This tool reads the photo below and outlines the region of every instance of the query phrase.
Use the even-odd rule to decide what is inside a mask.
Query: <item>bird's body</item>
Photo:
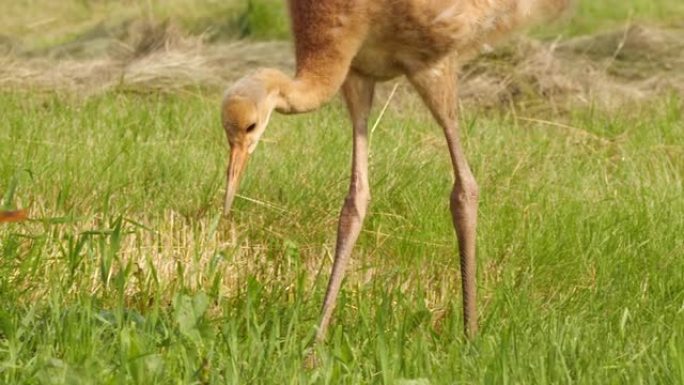
[[[378,80],[386,80],[397,76],[409,74],[430,66],[450,54],[464,60],[477,53],[484,46],[492,44],[515,29],[530,24],[533,20],[556,15],[567,7],[569,0],[337,0],[329,1],[307,0],[289,0],[297,50],[297,64],[299,69],[315,70],[317,65],[333,58],[338,59],[337,64]]]
[[[365,17],[352,15],[340,19],[354,24],[354,18],[358,18],[360,23],[367,23],[366,36],[351,65],[354,70],[378,80],[383,80],[418,71],[435,63],[447,55],[453,55],[461,60],[466,59],[513,30],[546,13],[539,9],[539,2],[532,0],[465,1],[461,0],[384,0],[365,2],[369,8]],[[387,10],[391,10],[391,17],[387,17]]]
[[[350,114],[354,132],[351,179],[349,191],[340,215],[334,264],[325,299],[317,335],[319,341],[324,339],[330,321],[346,266],[362,226],[370,198],[368,167],[368,151],[367,124],[376,82],[404,75],[415,88],[444,132],[454,171],[454,184],[450,200],[450,209],[458,241],[463,294],[464,328],[467,336],[473,336],[477,329],[475,270],[475,235],[477,219],[478,186],[465,158],[458,135],[458,121],[456,105],[457,67],[486,45],[492,44],[512,31],[535,20],[557,15],[567,7],[572,0],[288,0],[295,45],[296,73],[293,79],[275,69],[261,69],[235,83],[226,93],[222,107],[222,120],[231,148],[231,154],[224,210],[230,210],[241,174],[249,154],[254,150],[274,109],[282,113],[301,113],[315,109],[330,100],[340,88]]]

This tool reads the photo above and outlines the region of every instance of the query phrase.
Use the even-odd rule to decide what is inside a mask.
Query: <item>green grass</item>
[[[590,0],[579,0],[576,13],[571,17],[571,22],[566,25],[564,34],[575,35],[592,33],[603,29],[621,27],[630,23],[653,23],[682,26],[681,22],[684,17],[684,3],[677,0],[631,0],[627,1],[615,0],[594,1]]]
[[[448,209],[451,174],[442,134],[421,107],[388,110],[372,140],[371,172],[373,200],[339,304],[328,345],[320,348],[322,366],[310,372],[302,369],[302,359],[313,335],[330,265],[336,218],[347,187],[351,130],[339,102],[307,116],[276,117],[251,162],[231,221],[219,220],[227,150],[217,115],[218,98],[212,94],[152,95],[113,93],[83,99],[68,95],[25,92],[0,92],[0,193],[17,186],[7,205],[30,208],[32,221],[0,227],[0,384],[304,384],[480,384],[571,384],[684,384],[684,198],[684,123],[682,99],[670,97],[617,111],[577,109],[562,116],[532,116],[566,123],[576,130],[528,122],[525,109],[514,114],[466,110],[462,118],[465,147],[482,192],[478,250],[481,333],[471,345],[462,340],[458,259]]]

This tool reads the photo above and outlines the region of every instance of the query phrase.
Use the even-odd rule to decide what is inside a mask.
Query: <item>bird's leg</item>
[[[462,149],[459,136],[456,102],[457,98],[456,94],[457,80],[455,64],[446,60],[433,67],[411,74],[409,79],[421,96],[427,106],[444,131],[446,138],[454,171],[455,179],[450,199],[450,207],[454,226],[458,240],[462,280],[463,300],[464,330],[467,337],[472,338],[476,334],[478,326],[476,300],[476,264],[475,253],[478,198],[478,187]]]
[[[367,122],[372,103],[375,82],[350,71],[342,87],[343,94],[353,125],[353,154],[351,178],[349,190],[340,214],[333,269],[329,281],[322,310],[322,314],[316,336],[316,341],[320,342],[324,340],[335,305],[347,264],[353,248],[361,229],[370,197],[370,192],[368,178],[368,149]]]

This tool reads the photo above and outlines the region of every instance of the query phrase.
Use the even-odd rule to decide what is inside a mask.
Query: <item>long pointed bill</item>
[[[246,146],[235,145],[231,147],[230,160],[227,175],[227,184],[224,203],[224,216],[228,215],[235,197],[240,180],[241,175],[245,167],[249,155]]]

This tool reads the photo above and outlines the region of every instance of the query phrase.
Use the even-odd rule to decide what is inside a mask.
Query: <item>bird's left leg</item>
[[[460,142],[456,107],[457,95],[456,91],[457,83],[456,64],[447,59],[442,62],[409,75],[409,79],[419,93],[437,121],[443,129],[447,142],[454,171],[454,184],[450,199],[450,205],[453,223],[458,240],[460,258],[463,298],[464,331],[467,337],[474,337],[478,329],[476,298],[476,266],[475,251],[478,197],[478,187],[467,161]]]
[[[362,227],[370,197],[370,192],[368,178],[368,151],[367,122],[372,104],[375,82],[371,79],[355,73],[351,70],[342,86],[342,91],[353,125],[353,149],[352,170],[349,191],[341,211],[339,219],[337,239],[333,268],[329,281],[322,310],[321,318],[316,336],[316,342],[324,341],[348,261]]]

